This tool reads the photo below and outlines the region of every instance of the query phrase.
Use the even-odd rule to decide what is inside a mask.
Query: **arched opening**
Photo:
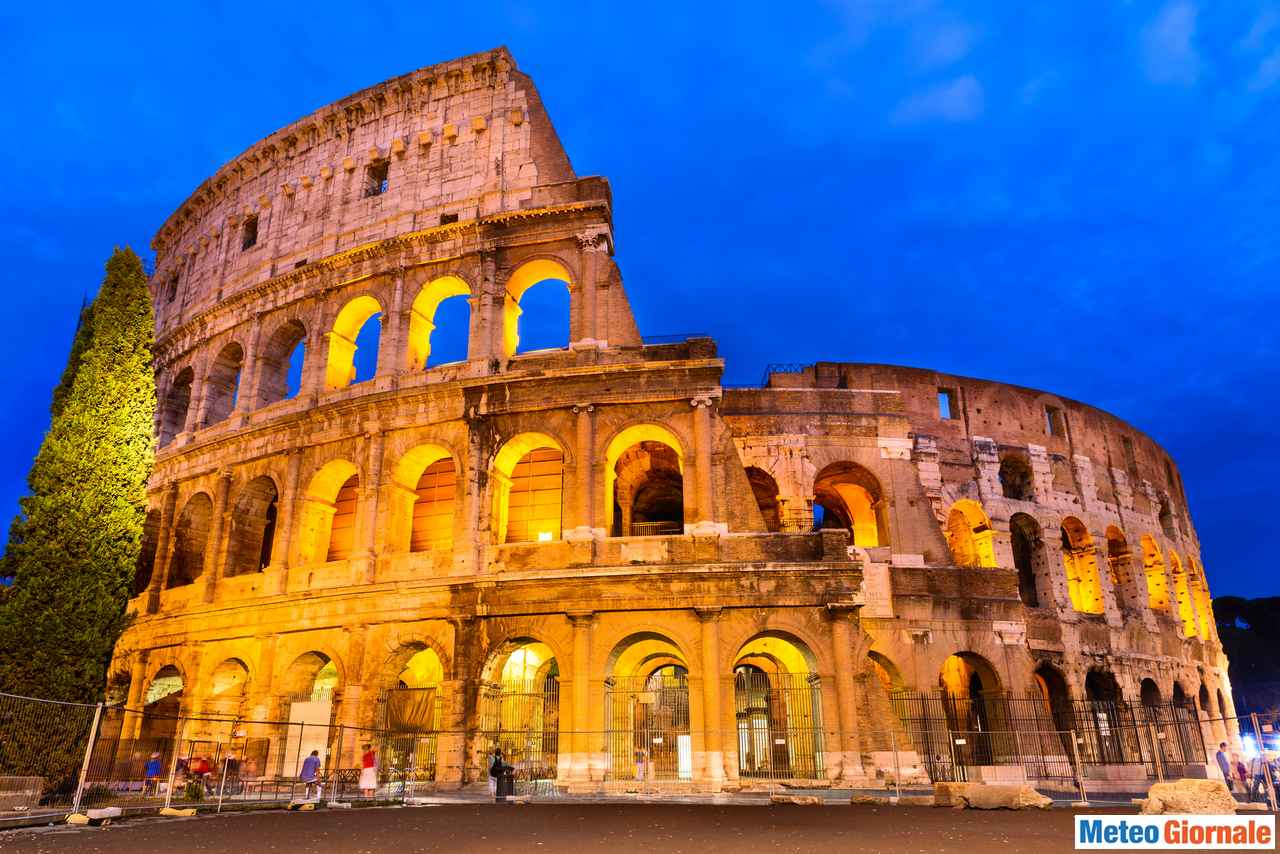
[[[1141,607],[1132,567],[1132,555],[1125,536],[1119,528],[1113,525],[1106,528],[1108,574],[1117,597],[1125,608],[1135,610]]]
[[[1157,611],[1167,611],[1169,607],[1168,585],[1164,562],[1159,548],[1151,534],[1141,536],[1140,543],[1143,556],[1143,569],[1146,581],[1149,607]]]
[[[994,549],[994,536],[990,521],[978,502],[965,498],[954,503],[949,513],[945,533],[955,566],[977,568],[997,566]]]
[[[773,477],[758,467],[752,466],[746,468],[747,477],[756,503],[768,532],[778,532],[782,530],[781,512],[778,485]]]
[[[282,680],[282,688],[288,710],[285,749],[280,755],[278,774],[297,778],[303,760],[314,750],[319,751],[323,766],[329,751],[329,731],[333,718],[335,694],[340,684],[340,676],[336,663],[322,652],[308,651],[298,656],[287,669]]]
[[[993,666],[983,657],[970,652],[961,652],[949,655],[939,672],[938,682],[947,716],[950,731],[958,735],[957,741],[963,740],[963,744],[956,745],[956,761],[963,765],[987,765],[996,764],[1001,753],[1001,745],[993,742],[991,734],[993,730],[1008,730],[1007,715],[999,677]]]
[[[779,634],[764,634],[756,637],[741,648],[735,660],[735,716],[738,739],[739,776],[749,778],[784,779],[821,779],[824,775],[824,757],[820,679],[816,674],[812,654],[800,640]]]
[[[430,281],[420,290],[411,307],[409,323],[408,366],[411,371],[417,371],[429,366],[447,362],[465,360],[468,330],[470,319],[470,289],[466,282],[455,276],[444,276]],[[460,334],[462,345],[460,357],[456,345]]]
[[[1162,701],[1162,696],[1158,685],[1152,678],[1144,678],[1140,684],[1140,701],[1141,705],[1147,708],[1152,708],[1161,705]]]
[[[1015,567],[1018,573],[1019,594],[1024,606],[1035,608],[1041,605],[1041,587],[1047,584],[1047,579],[1042,579],[1043,571],[1037,571],[1037,564],[1043,564],[1040,526],[1035,519],[1026,514],[1014,514],[1010,520],[1011,545]],[[1049,589],[1043,598],[1047,602],[1052,602],[1052,593]]]
[[[340,311],[328,336],[329,349],[326,367],[326,390],[338,389],[370,379],[376,374],[378,345],[380,337],[382,308],[376,299],[368,294],[351,299]]]
[[[1061,544],[1069,597],[1073,608],[1080,613],[1103,614],[1104,607],[1095,546],[1091,535],[1081,521],[1074,517],[1066,517],[1061,524]]]
[[[606,451],[606,523],[612,536],[632,536],[680,534],[684,531],[683,457],[681,445],[672,432],[658,425],[634,425],[622,431],[612,439]]]
[[[496,746],[502,750],[505,761],[518,769],[517,775],[523,781],[555,779],[557,775],[559,736],[559,665],[550,647],[531,638],[522,638],[505,643],[490,655],[482,672],[478,701],[480,728],[476,742],[477,754],[474,765],[483,773],[488,764],[486,758]]]
[[[1102,764],[1114,764],[1122,761],[1125,755],[1122,733],[1116,724],[1123,720],[1122,696],[1116,677],[1109,671],[1090,669],[1085,678],[1085,693],[1090,713],[1090,726],[1084,736],[1092,741],[1095,747],[1093,752]]]
[[[206,493],[197,493],[186,503],[173,532],[174,544],[168,572],[167,587],[173,588],[193,583],[203,573],[205,556],[212,517],[212,502]]]
[[[1213,638],[1212,630],[1215,622],[1207,582],[1202,566],[1192,557],[1188,557],[1190,591],[1198,617],[1198,625],[1200,636],[1206,640]]]
[[[1184,706],[1188,705],[1188,698],[1185,690],[1179,681],[1175,681],[1173,685],[1172,696],[1172,702],[1178,706]]]
[[[298,528],[297,551],[300,564],[307,564],[348,558],[353,550],[355,524],[359,500],[359,477],[354,465],[348,461],[339,459],[328,462],[314,475],[305,494]]]
[[[1075,727],[1075,719],[1072,711],[1069,688],[1065,678],[1059,669],[1047,663],[1041,663],[1036,669],[1033,675],[1034,686],[1044,702],[1044,708],[1048,715],[1049,729],[1066,733]]]
[[[397,487],[390,495],[389,523],[386,540],[388,551],[426,552],[431,551],[447,552],[452,549],[455,505],[458,486],[458,474],[455,462],[448,449],[442,446],[428,443],[414,447],[403,456],[395,466],[393,479]]]
[[[1019,455],[1011,453],[1007,453],[1001,456],[998,473],[1002,494],[1007,499],[1023,501],[1034,501],[1033,475],[1029,463]]]
[[[224,661],[216,667],[210,677],[209,694],[203,708],[205,714],[238,719],[243,713],[243,706],[249,679],[249,671],[244,662],[239,659],[233,658]]]
[[[1182,625],[1184,637],[1197,637],[1197,617],[1187,576],[1177,552],[1170,548],[1168,553],[1169,565],[1174,585],[1174,596],[1177,603],[1178,615]]]
[[[186,367],[179,372],[170,386],[159,411],[158,445],[162,447],[166,446],[180,433],[185,429],[191,400],[194,373],[191,367]]]
[[[205,427],[219,423],[229,417],[235,408],[239,393],[244,354],[243,349],[238,343],[232,342],[222,348],[213,363],[206,381],[205,398]]]
[[[140,595],[148,588],[152,580],[155,566],[161,522],[161,512],[157,509],[148,510],[145,518],[140,550],[135,570],[132,589],[133,595]]]
[[[527,433],[511,438],[496,455],[492,469],[494,534],[498,543],[557,541],[561,536],[564,458],[563,451],[555,440],[545,434]]]
[[[300,389],[302,368],[305,357],[306,328],[298,320],[291,320],[280,327],[267,339],[259,359],[258,406],[264,406],[296,396]]]
[[[395,684],[385,693],[383,718],[386,729],[398,733],[433,733],[438,730],[441,716],[441,688],[444,678],[443,666],[436,651],[428,647],[411,647],[412,653],[404,662],[395,678]],[[435,765],[434,749],[430,749],[429,756],[421,755],[421,751],[415,751],[415,768],[423,769],[425,764]]]
[[[228,549],[224,572],[227,577],[261,571],[271,564],[273,553],[279,507],[279,495],[274,481],[269,476],[260,476],[249,482],[243,489],[237,499],[228,532]]]
[[[815,529],[843,527],[851,532],[853,545],[870,548],[889,544],[888,531],[884,519],[882,500],[883,495],[878,481],[866,468],[850,462],[838,462],[827,466],[819,473],[814,486],[814,513]]]
[[[1212,710],[1210,694],[1206,684],[1202,682],[1197,697],[1199,710],[1207,716],[1212,714]]]
[[[1223,719],[1224,723],[1230,717],[1224,695],[1221,689],[1216,689],[1217,709],[1219,717]]]
[[[155,751],[171,757],[183,701],[185,685],[180,671],[174,665],[166,665],[158,670],[149,683],[143,696],[144,707],[138,740],[135,744],[135,750],[145,750],[149,753]]]
[[[569,340],[569,295],[572,279],[567,269],[558,262],[547,259],[538,259],[524,263],[514,271],[507,284],[504,306],[504,353],[509,358],[518,352],[567,347]],[[538,285],[535,293],[529,292]]]
[[[692,780],[692,743],[690,729],[687,663],[678,647],[666,637],[650,633],[640,633],[624,639],[611,651],[605,683],[605,720],[607,749],[611,779],[627,779],[642,782],[657,780]]]

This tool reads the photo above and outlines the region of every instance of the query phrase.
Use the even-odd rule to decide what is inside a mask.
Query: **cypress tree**
[[[156,395],[152,363],[153,317],[145,273],[138,257],[128,248],[116,250],[108,261],[103,285],[73,347],[72,355],[53,404],[54,418],[28,477],[30,495],[21,500],[21,514],[5,557],[5,569],[13,575],[13,585],[0,610],[0,691],[67,701],[94,702],[102,698],[113,646],[127,624],[126,609],[140,549],[144,523],[146,488],[154,457],[153,423]]]

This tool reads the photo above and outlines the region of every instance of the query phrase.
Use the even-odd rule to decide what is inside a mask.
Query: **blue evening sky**
[[[641,329],[647,334],[705,331],[719,339],[729,382],[757,381],[766,363],[825,359],[903,363],[1041,387],[1104,407],[1154,436],[1181,465],[1214,594],[1280,594],[1272,526],[1280,518],[1276,276],[1280,190],[1280,4],[1190,2],[953,3],[895,2],[678,4],[289,3],[9,4],[0,16],[6,107],[0,114],[0,245],[7,273],[0,401],[9,429],[0,465],[0,514],[11,514],[47,422],[48,396],[63,367],[81,297],[95,289],[113,244],[145,249],[155,229],[204,177],[257,139],[330,101],[412,69],[505,43],[536,82],[578,173],[608,175],[614,191],[618,256]]]

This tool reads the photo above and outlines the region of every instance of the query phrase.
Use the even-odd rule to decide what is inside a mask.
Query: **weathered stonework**
[[[608,777],[597,734],[611,730],[608,691],[659,666],[687,677],[688,766],[676,778],[714,789],[748,779],[739,668],[803,676],[816,692],[813,727],[822,731],[815,774],[851,782],[872,775],[895,727],[885,688],[931,691],[952,655],[965,655],[988,691],[1029,692],[1049,667],[1073,698],[1091,695],[1090,672],[1113,674],[1120,694],[1136,702],[1147,679],[1166,699],[1181,690],[1231,715],[1230,688],[1181,483],[1164,450],[1127,424],[1094,408],[1038,391],[904,367],[825,363],[771,375],[762,389],[722,388],[722,362],[709,338],[648,345],[639,336],[613,255],[610,190],[605,179],[576,177],[532,85],[502,49],[427,68],[358,93],[274,133],[217,171],[168,220],[155,238],[156,365],[162,404],[147,545],[131,627],[117,647],[113,683],[136,709],[160,678],[181,678],[180,711],[283,721],[325,667],[336,671],[330,720],[348,727],[381,727],[382,702],[414,655],[433,653],[441,708],[438,782],[454,785],[482,778],[486,692],[500,691],[514,651],[536,643],[556,664],[535,676],[558,681],[558,777],[581,787]],[[571,315],[569,348],[525,354],[517,346],[522,289],[547,278],[568,283]],[[436,306],[455,295],[471,304],[467,360],[435,367],[428,359]],[[350,383],[356,328],[382,322],[376,377]],[[299,393],[285,394],[289,351],[301,342],[306,352]],[[552,502],[516,506],[526,487]],[[951,418],[940,417],[939,390],[950,395]],[[428,536],[424,501],[440,511]],[[827,528],[814,531],[814,504],[822,506]]]

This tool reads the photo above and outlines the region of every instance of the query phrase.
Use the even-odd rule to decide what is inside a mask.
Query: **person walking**
[[[313,799],[313,791],[317,797],[320,791],[317,782],[317,778],[321,764],[319,750],[314,750],[304,760],[299,773],[299,780],[305,784],[304,798],[308,800]]]
[[[1249,765],[1249,776],[1252,782],[1248,794],[1248,801],[1253,802],[1257,800],[1258,793],[1261,788],[1264,798],[1266,793],[1265,776],[1267,765],[1265,755],[1260,751],[1251,758]]]
[[[1229,791],[1234,791],[1233,776],[1231,767],[1227,752],[1227,742],[1223,741],[1220,744],[1215,756],[1216,762],[1222,774],[1225,783]]]
[[[161,754],[158,752],[153,752],[145,766],[144,771],[144,783],[143,792],[144,796],[154,796],[158,794],[159,780],[162,773]]]
[[[365,743],[362,748],[362,768],[359,783],[362,796],[368,799],[373,799],[377,786],[377,756],[371,744]]]

